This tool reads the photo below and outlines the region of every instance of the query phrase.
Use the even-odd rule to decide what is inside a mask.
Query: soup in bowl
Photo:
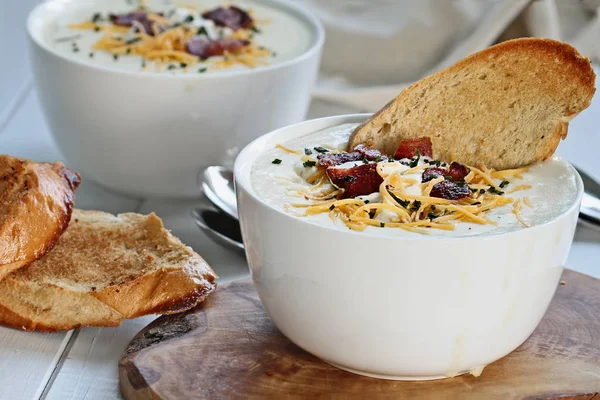
[[[141,5],[123,0],[53,0],[42,3],[30,13],[27,24],[36,88],[50,129],[61,151],[71,165],[88,177],[112,189],[129,194],[145,196],[196,196],[199,191],[196,180],[199,170],[210,165],[231,165],[241,148],[263,133],[304,119],[310,100],[310,92],[317,75],[324,35],[320,22],[301,6],[279,0],[242,0],[226,5],[217,0],[176,2],[148,1]]]
[[[389,379],[437,379],[469,372],[477,376],[486,365],[510,353],[528,338],[544,315],[559,282],[575,230],[584,185],[572,165],[558,156],[522,169],[499,171],[436,160],[426,147],[414,143],[394,154],[382,154],[371,148],[346,149],[351,130],[370,116],[350,115],[311,120],[277,130],[255,140],[241,152],[235,164],[235,179],[243,238],[253,281],[266,311],[280,331],[301,348],[334,365],[359,374]]]

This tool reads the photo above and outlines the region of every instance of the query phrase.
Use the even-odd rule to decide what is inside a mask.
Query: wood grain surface
[[[600,280],[568,270],[562,276],[567,285],[560,285],[548,312],[532,336],[518,349],[504,358],[487,366],[480,377],[465,375],[456,378],[422,382],[390,381],[364,377],[337,369],[298,348],[278,332],[264,311],[250,280],[238,281],[221,287],[202,305],[187,313],[159,318],[143,330],[132,340],[119,363],[120,384],[123,395],[128,399],[241,398],[341,398],[480,399],[600,399]]]

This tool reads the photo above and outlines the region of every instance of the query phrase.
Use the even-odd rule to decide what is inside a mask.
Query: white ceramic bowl
[[[338,230],[306,221],[277,210],[266,204],[251,187],[251,170],[255,159],[278,143],[340,124],[362,122],[367,115],[348,115],[308,121],[274,131],[256,140],[241,152],[235,164],[235,177],[242,232],[253,280],[265,309],[281,332],[303,349],[338,367],[364,375],[390,379],[436,379],[478,369],[506,355],[524,342],[540,322],[557,287],[574,234],[583,187],[578,175],[578,199],[565,213],[548,223],[508,233],[478,237],[444,238],[416,234],[409,239],[377,237],[360,232]]]
[[[38,95],[50,129],[69,166],[103,185],[120,192],[136,195],[195,196],[199,191],[196,179],[200,170],[209,165],[231,165],[240,149],[261,134],[304,119],[310,102],[310,93],[317,76],[324,37],[323,29],[318,19],[297,4],[280,0],[255,0],[271,7],[276,7],[301,19],[312,32],[313,40],[310,48],[295,58],[268,66],[248,70],[200,74],[177,75],[123,72],[70,59],[48,46],[41,36],[45,22],[79,0],[53,0],[42,3],[31,12],[27,20],[32,63]]]

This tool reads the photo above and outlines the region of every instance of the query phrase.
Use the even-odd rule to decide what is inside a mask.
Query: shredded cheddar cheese
[[[199,34],[199,28],[187,21],[175,24],[166,17],[156,12],[146,11],[146,18],[153,23],[149,27],[153,33],[148,35],[143,24],[136,20],[132,21],[130,26],[119,26],[107,19],[102,20],[94,18],[80,23],[70,24],[69,28],[79,30],[89,30],[103,33],[102,37],[91,47],[95,50],[112,54],[116,58],[122,55],[132,55],[141,57],[144,62],[141,67],[143,71],[152,69],[145,62],[152,63],[153,70],[159,72],[176,65],[185,71],[189,67],[205,61],[206,68],[201,68],[198,72],[203,72],[209,69],[219,69],[242,65],[252,68],[268,64],[267,58],[274,55],[272,51],[257,44],[254,39],[254,35],[259,31],[254,27],[238,29],[232,32],[227,30],[228,34],[220,39],[236,39],[243,40],[247,42],[239,50],[231,51],[225,51],[222,56],[211,56],[207,59],[201,59],[187,50],[186,43]],[[254,24],[265,24],[269,22],[254,19]],[[197,7],[189,6],[194,12],[198,12]],[[140,9],[145,11],[145,5]]]
[[[529,169],[523,168],[500,171],[489,169],[482,165],[475,167],[468,166],[469,170],[462,185],[468,185],[470,195],[456,200],[430,196],[434,186],[448,178],[441,176],[422,183],[408,175],[438,164],[426,162],[404,170],[385,168],[391,163],[386,161],[377,163],[376,171],[382,179],[377,192],[377,201],[369,202],[362,195],[354,198],[340,199],[345,190],[333,186],[324,168],[319,168],[304,181],[312,186],[299,192],[309,203],[291,204],[293,208],[304,210],[298,216],[306,216],[327,213],[330,219],[344,223],[349,229],[362,231],[370,226],[401,228],[412,232],[427,233],[427,228],[446,230],[454,230],[457,223],[466,222],[483,225],[498,225],[497,221],[490,219],[487,215],[488,211],[512,203],[513,207],[512,212],[523,226],[528,227],[521,215],[523,204],[529,207],[533,207],[528,197],[517,200],[504,196],[504,186],[513,185],[518,176]],[[287,153],[298,155],[304,163],[317,161],[298,150],[291,149],[281,145],[276,146]],[[516,185],[508,193],[529,189],[531,185]],[[418,192],[413,189],[418,188]]]

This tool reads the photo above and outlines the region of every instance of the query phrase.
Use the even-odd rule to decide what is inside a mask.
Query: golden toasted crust
[[[60,163],[38,163],[0,154],[0,279],[14,270],[25,266],[38,259],[52,249],[69,223],[74,202],[74,193],[81,181],[80,176]]]
[[[473,165],[482,163],[491,168],[500,169],[520,167],[545,159],[553,154],[561,138],[566,138],[568,122],[576,115],[590,105],[595,89],[595,76],[589,60],[583,57],[570,45],[549,39],[525,38],[504,42],[472,55],[450,67],[416,82],[369,119],[355,129],[348,144],[350,149],[363,142],[388,153],[393,153],[402,139],[426,136],[432,138],[434,157],[448,161],[454,157],[461,162]]]
[[[124,319],[155,313],[175,313],[194,307],[216,288],[216,275],[201,257],[166,230],[158,217],[153,214],[146,216],[130,213],[114,216],[103,212],[74,210],[70,226],[61,237],[56,247],[43,258],[20,270],[12,273],[0,282],[0,323],[21,329],[54,330],[72,329],[81,326],[116,326]]]

